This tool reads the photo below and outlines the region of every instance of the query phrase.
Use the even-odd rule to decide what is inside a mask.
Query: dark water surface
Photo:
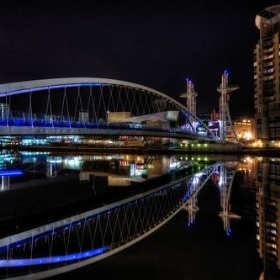
[[[229,237],[224,230],[222,221],[218,216],[220,209],[220,201],[218,188],[210,184],[204,187],[198,197],[199,210],[192,225],[188,228],[188,214],[184,211],[180,212],[166,224],[154,233],[136,244],[106,259],[78,270],[57,276],[52,279],[67,279],[71,277],[85,279],[123,279],[146,280],[169,279],[184,280],[234,280],[258,280],[262,269],[262,263],[256,251],[255,213],[250,208],[254,203],[254,194],[237,186],[241,182],[236,182],[233,194],[235,202],[239,212],[242,216],[242,220],[232,220],[231,225],[231,233]]]
[[[131,246],[109,257],[79,269],[51,277],[51,279],[102,279],[143,280],[213,280],[280,280],[280,271],[277,264],[280,254],[277,242],[280,237],[279,211],[280,207],[279,196],[280,158],[257,158],[251,157],[252,161],[240,159],[243,166],[236,171],[230,194],[230,211],[241,218],[231,219],[228,228],[219,215],[221,211],[221,191],[217,180],[211,179],[196,196],[198,209],[193,223],[189,225],[189,212],[182,210],[160,228],[145,238]],[[58,215],[57,220],[67,216],[70,212],[74,215],[79,212],[109,204],[115,199],[164,184],[181,176],[185,177],[190,169],[185,168],[189,161],[176,156],[134,156],[129,160],[129,156],[77,156],[66,155],[60,156],[27,154],[29,155],[17,155],[18,166],[24,171],[24,176],[11,178],[6,185],[2,184],[0,195],[0,238],[9,232],[13,234],[22,231],[27,227],[40,225],[42,216],[45,222],[50,222]],[[210,161],[198,159],[191,170],[195,172],[209,164],[221,160],[215,159]],[[130,186],[113,185],[124,181],[118,181],[119,177],[132,179]],[[81,171],[92,174],[85,180],[81,180]],[[118,179],[110,185],[107,176],[111,176]],[[56,172],[54,177],[49,171],[50,166]],[[145,183],[140,183],[139,179],[144,179]],[[16,166],[8,166],[10,170]],[[59,163],[49,164],[58,160]],[[264,270],[264,276],[259,277]],[[46,177],[46,167],[48,172]]]

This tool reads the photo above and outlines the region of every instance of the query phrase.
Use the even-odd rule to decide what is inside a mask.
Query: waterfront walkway
[[[271,156],[276,155],[280,155],[280,149],[278,148],[267,147],[263,148],[256,148],[242,147],[240,146],[236,147],[230,146],[224,147],[223,144],[213,146],[209,146],[205,148],[183,148],[175,146],[153,147],[147,147],[149,148],[141,147],[95,147],[88,145],[66,145],[60,144],[62,145],[51,146],[53,145],[29,145],[31,146],[7,145],[1,148],[4,149],[16,149],[30,151],[43,151],[58,152],[85,153],[89,152],[92,153],[129,153],[136,154],[134,153],[145,154],[177,154],[186,153],[209,154],[242,154],[251,155],[255,154]]]

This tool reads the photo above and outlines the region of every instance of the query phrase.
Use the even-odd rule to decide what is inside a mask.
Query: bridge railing
[[[178,127],[164,127],[150,126],[145,124],[135,123],[125,123],[95,122],[68,121],[55,119],[54,120],[44,119],[39,119],[17,118],[12,118],[8,119],[0,119],[0,135],[1,133],[1,127],[27,127],[31,129],[34,128],[55,128],[88,129],[101,129],[110,131],[111,130],[117,130],[138,131],[159,132],[163,132],[181,135],[187,135],[200,138],[208,140],[213,139],[212,135],[200,136],[198,137],[198,135],[192,131]]]

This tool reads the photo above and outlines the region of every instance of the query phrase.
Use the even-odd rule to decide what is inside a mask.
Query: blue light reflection
[[[37,258],[29,259],[31,258],[22,259],[2,260],[0,260],[0,267],[16,267],[23,266],[38,265],[47,264],[58,263],[68,261],[79,260],[101,254],[109,250],[109,249],[108,245],[107,247],[102,247],[97,249],[66,255]]]
[[[0,170],[0,176],[16,176],[24,174],[22,173],[24,172],[20,169],[2,169],[4,170]]]

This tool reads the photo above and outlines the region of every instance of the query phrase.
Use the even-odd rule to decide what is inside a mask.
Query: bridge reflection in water
[[[221,162],[209,166],[194,173],[175,180],[159,187],[136,193],[119,201],[60,220],[0,239],[0,278],[17,279],[40,279],[53,276],[62,273],[90,264],[116,253],[128,247],[146,237],[164,224],[180,211],[184,209],[189,212],[189,221],[194,219],[196,209],[196,196],[200,190],[211,177],[218,176],[219,180],[232,181],[234,174],[235,166],[229,166]],[[231,185],[225,182],[224,201],[221,196],[221,206],[228,207],[228,200]],[[229,219],[225,220],[228,209],[223,209],[223,219],[227,226],[226,230],[229,231]],[[226,176],[226,170],[230,170],[230,177]]]

